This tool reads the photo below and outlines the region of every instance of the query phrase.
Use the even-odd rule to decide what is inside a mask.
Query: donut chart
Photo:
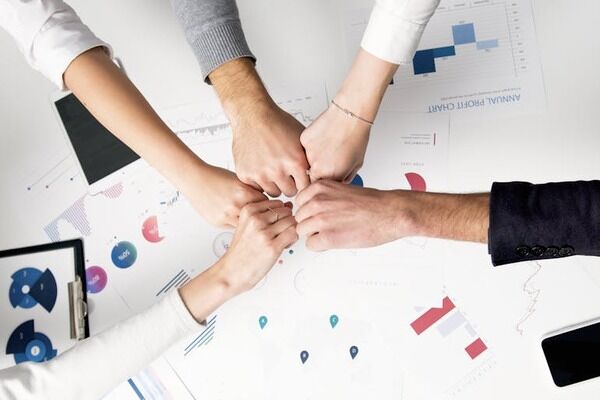
[[[44,334],[40,332],[35,332],[34,325],[34,320],[28,320],[17,327],[10,336],[7,343],[6,352],[7,355],[13,355],[16,365],[25,362],[42,362],[49,361],[57,355],[57,350],[53,348],[51,340]]]
[[[425,179],[420,175],[416,173],[412,172],[410,172],[405,174],[405,176],[409,184],[412,191],[426,191],[427,187]]]
[[[9,291],[9,299],[13,309],[18,307],[26,309],[32,308],[39,304],[47,311],[51,312],[56,302],[57,296],[57,283],[51,271],[47,269],[43,272],[37,268],[29,267],[18,269],[11,277],[12,281]]]
[[[163,240],[165,238],[160,235],[158,225],[158,221],[157,216],[151,216],[144,221],[142,228],[142,235],[148,242],[153,243],[157,243]]]

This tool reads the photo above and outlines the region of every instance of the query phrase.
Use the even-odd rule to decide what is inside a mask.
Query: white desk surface
[[[600,178],[600,114],[597,109],[600,90],[600,36],[597,31],[600,20],[600,1],[536,0],[534,4],[538,41],[545,80],[548,106],[545,113],[508,118],[491,118],[485,114],[462,121],[451,120],[449,162],[449,188],[453,191],[484,191],[496,180],[523,180],[537,182]],[[73,0],[69,2],[100,37],[112,44],[117,54],[124,60],[128,74],[153,105],[160,108],[213,98],[212,89],[203,84],[196,62],[172,13],[168,1],[110,0],[99,2]],[[27,170],[39,158],[65,144],[49,104],[49,94],[55,90],[42,76],[29,68],[8,35],[0,32],[0,191],[0,248],[10,248],[47,240],[39,226],[30,226],[11,194],[19,181],[19,171]],[[268,82],[283,83],[295,80],[326,81],[329,93],[335,92],[346,70],[345,51],[341,43],[342,29],[336,12],[338,2],[331,0],[239,0],[239,5],[247,38],[259,60],[259,71]],[[522,398],[523,393],[537,393],[523,386],[536,388],[539,384],[507,372],[495,377],[491,387],[501,387],[504,398]],[[554,390],[543,384],[543,398],[552,399],[596,398],[600,386],[599,381],[568,392]],[[459,257],[475,251],[482,258],[485,252],[470,245],[450,244]],[[556,277],[566,276],[573,262],[567,260],[552,264]],[[552,299],[548,304],[569,303],[569,293],[557,292],[545,294]],[[518,360],[524,370],[541,367],[525,355]],[[600,267],[598,260],[580,257],[577,262],[586,264],[587,268]],[[553,312],[545,311],[537,318],[550,318],[547,327],[560,326],[552,321]],[[538,351],[534,337],[529,337],[531,352]],[[557,318],[568,322],[568,311],[564,311],[565,318]]]

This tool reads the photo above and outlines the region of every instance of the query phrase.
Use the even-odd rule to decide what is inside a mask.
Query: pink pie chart
[[[148,242],[153,243],[157,243],[163,240],[165,238],[160,236],[158,225],[158,221],[156,216],[152,216],[147,218],[143,224],[142,229],[142,233],[144,237]]]
[[[424,178],[420,175],[416,173],[410,172],[405,174],[405,176],[410,186],[412,191],[426,191],[426,182]]]

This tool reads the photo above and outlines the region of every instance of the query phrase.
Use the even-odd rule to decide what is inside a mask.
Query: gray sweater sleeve
[[[188,42],[195,54],[200,66],[205,81],[209,84],[208,75],[222,64],[234,59],[246,57],[256,60],[249,48],[242,28],[237,7],[235,0],[171,0],[176,17],[183,29]]]

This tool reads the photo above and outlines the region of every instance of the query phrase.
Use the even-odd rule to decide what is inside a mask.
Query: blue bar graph
[[[141,400],[146,400],[137,386],[131,378],[127,380],[132,389],[138,397]]]
[[[460,45],[464,44],[475,43],[476,41],[474,25],[473,23],[464,24],[456,25],[452,26],[453,37],[455,45]]]
[[[417,51],[413,60],[413,64],[415,75],[431,73],[436,72],[435,58],[455,56],[455,46],[447,46],[449,47],[444,47]]]
[[[499,47],[499,43],[498,39],[494,39],[477,41],[475,31],[475,27],[473,23],[465,23],[452,26],[453,42],[452,46],[441,47],[421,50],[417,51],[413,59],[413,67],[415,75],[427,74],[436,72],[436,66],[435,59],[456,56],[456,46],[468,44],[475,44],[476,50],[487,50]]]
[[[494,39],[490,40],[480,41],[476,43],[476,48],[479,50],[484,50],[499,47],[499,43],[497,39]]]

